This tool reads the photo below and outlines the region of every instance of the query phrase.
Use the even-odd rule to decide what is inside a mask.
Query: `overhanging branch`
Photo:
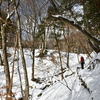
[[[96,43],[100,45],[100,40],[99,40],[95,37],[90,34],[90,33],[83,29],[77,24],[76,25],[73,21],[69,21],[69,20],[65,18],[60,16],[57,17],[51,16],[57,20],[63,21],[64,23],[70,25],[68,26],[72,26],[79,30],[79,31],[85,35],[90,39]]]

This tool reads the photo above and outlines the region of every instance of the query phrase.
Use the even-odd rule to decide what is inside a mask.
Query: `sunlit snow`
[[[69,61],[69,65],[71,70],[68,69],[66,65],[66,61],[67,61],[65,52],[61,52],[62,60],[62,64],[64,71],[64,78],[62,81],[61,74],[58,73],[61,73],[61,65],[59,61],[59,56],[57,52],[58,51],[51,50],[47,50],[47,54],[43,57],[38,57],[39,52],[40,51],[36,50],[35,67],[35,78],[36,78],[40,79],[40,83],[36,83],[32,81],[31,82],[31,78],[32,68],[31,69],[32,64],[31,51],[27,49],[25,50],[24,50],[27,68],[28,76],[29,80],[29,84],[30,94],[29,100],[100,100],[99,98],[100,94],[100,61],[100,54],[97,54],[94,52],[90,55],[94,58],[87,57],[87,55],[85,54],[80,54],[78,55],[74,53],[70,53]],[[13,93],[15,93],[15,97],[18,99],[20,96],[21,98],[20,84],[18,72],[18,65],[16,61],[15,62],[14,80],[13,89]],[[5,89],[1,87],[5,86],[5,79],[4,72],[4,68],[2,65],[0,68],[0,91],[4,91],[2,93],[6,92],[5,91]],[[84,56],[85,60],[85,67],[82,71],[79,61],[80,56]],[[9,58],[10,72],[11,72],[13,54],[13,49],[11,48],[7,50],[9,51],[8,52],[12,54],[11,58],[10,56]],[[22,78],[23,86],[24,88],[24,82],[23,69],[21,64],[21,60],[19,58],[19,64],[21,76]],[[85,83],[87,88],[84,87],[82,81],[78,78],[81,78]],[[92,66],[93,62],[95,62],[95,67],[94,70],[91,66]],[[5,100],[3,96],[0,100]],[[91,69],[87,69],[90,67],[92,68]],[[16,57],[17,59],[17,55],[16,53]],[[79,68],[77,71],[77,67]],[[96,60],[99,59],[98,61]]]

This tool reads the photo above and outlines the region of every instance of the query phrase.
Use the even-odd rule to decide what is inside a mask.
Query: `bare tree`
[[[58,51],[60,63],[61,71],[61,78],[64,79],[63,70],[62,59],[61,55],[60,50],[59,40],[57,36],[57,35],[56,31],[55,33],[56,29],[54,25],[54,32],[55,36],[56,44]]]
[[[24,56],[24,54],[22,46],[22,41],[21,32],[21,28],[20,17],[17,9],[20,3],[20,0],[18,0],[17,4],[15,0],[14,1],[14,7],[17,21],[18,31],[18,41],[19,45],[20,53],[22,60],[23,69],[24,73],[25,84],[25,88],[24,93],[23,95],[22,93],[24,100],[28,100],[29,94],[29,87],[28,78],[27,71],[26,64]]]
[[[32,44],[31,48],[32,54],[32,80],[34,80],[34,70],[35,56],[35,52],[36,46],[38,49],[39,45],[39,41],[41,41],[39,40],[44,41],[43,35],[45,34],[40,34],[37,29],[42,20],[45,15],[45,12],[44,12],[47,5],[45,5],[49,2],[47,0],[43,0],[43,2],[40,0],[26,0],[26,6],[23,2],[22,5],[23,8],[24,6],[26,10],[32,13],[30,14],[26,12],[26,14],[24,10],[22,12],[24,16],[25,14],[25,16],[27,20],[26,28],[27,26],[26,30],[25,27],[24,26],[24,31],[25,29],[27,34],[31,35]],[[42,47],[44,47],[44,42],[42,42]]]
[[[3,58],[4,66],[4,70],[6,77],[6,82],[7,90],[7,94],[9,92],[10,82],[10,76],[9,67],[7,55],[7,40],[6,42],[7,38],[7,34],[6,36],[7,31],[7,27],[10,28],[9,25],[9,20],[11,16],[11,15],[8,14],[10,13],[1,12],[1,9],[2,1],[0,1],[0,28],[2,39],[2,48],[3,54],[2,52],[3,56],[2,54]],[[8,7],[9,7],[9,6],[8,5]],[[3,15],[4,15],[4,16],[3,17]]]

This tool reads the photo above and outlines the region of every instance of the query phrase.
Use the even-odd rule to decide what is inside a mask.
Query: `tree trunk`
[[[27,71],[26,64],[24,56],[23,47],[22,49],[22,44],[21,31],[20,18],[19,14],[18,13],[17,8],[20,2],[18,2],[17,6],[15,1],[14,0],[15,7],[14,5],[15,9],[15,12],[17,19],[18,33],[18,39],[20,40],[18,40],[20,51],[20,53],[22,61],[23,68],[24,74],[25,84],[25,88],[24,97],[23,95],[24,100],[28,100],[29,94],[29,87],[28,78]]]
[[[1,37],[1,31],[0,33],[0,49],[2,49],[2,37],[1,39],[2,35]],[[2,18],[1,9],[2,0],[0,0],[0,18]],[[2,21],[0,19],[0,32],[1,30]]]
[[[34,72],[35,60],[35,40],[34,42],[36,31],[36,21],[35,23],[34,30],[32,31],[34,31],[32,35],[33,41],[32,54],[32,76],[31,80],[34,80]]]
[[[6,42],[6,36],[5,32],[6,28],[5,30],[6,26],[2,26],[1,24],[1,30],[2,40],[2,44],[3,58],[4,66],[4,70],[6,77],[6,84],[8,89],[7,92],[9,91],[10,81],[10,77],[9,66],[7,56]]]
[[[22,96],[24,97],[23,89],[21,76],[20,69],[19,62],[18,58],[19,60],[19,51],[17,49],[17,65],[19,77],[20,85]]]
[[[32,52],[32,76],[31,80],[34,80],[34,70],[35,58],[35,46],[34,41],[35,43],[34,39],[35,35],[36,24],[35,23],[34,30],[34,31],[32,35],[33,39],[33,43]]]
[[[69,64],[69,54],[70,50],[69,37],[69,27],[68,25],[68,29],[67,36],[68,37],[67,40],[64,32],[63,33],[64,38],[65,42],[66,47],[67,46],[66,50],[67,60],[67,68],[71,70]]]
[[[31,80],[34,80],[34,70],[35,58],[35,49],[33,47],[32,54],[32,76]]]
[[[54,28],[55,38],[57,45],[58,52],[60,61],[61,73],[61,78],[64,79],[63,70],[62,62],[60,50],[59,42],[57,36],[55,32],[55,26]]]
[[[92,49],[98,53],[100,52],[100,48],[99,45],[95,44],[93,44],[88,38],[88,42]]]
[[[10,80],[10,90],[9,93],[11,97],[12,95],[12,91],[13,83],[14,71],[14,63],[16,52],[16,48],[18,44],[18,34],[16,34],[16,41],[14,49],[14,56],[12,62],[12,72]]]
[[[39,56],[44,56],[44,55],[46,52],[45,53],[46,49],[46,42],[45,35],[45,31],[43,35],[42,33],[41,39],[41,43],[40,54]]]

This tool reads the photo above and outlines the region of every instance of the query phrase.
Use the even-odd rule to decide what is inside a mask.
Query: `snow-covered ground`
[[[62,59],[62,63],[64,74],[64,78],[62,81],[61,74],[61,65],[57,51],[51,50],[47,50],[47,55],[46,55],[43,57],[38,57],[39,52],[40,51],[36,50],[35,67],[35,78],[41,79],[40,80],[40,82],[38,83],[31,81],[32,65],[32,61],[31,54],[30,50],[26,49],[23,51],[25,52],[25,56],[27,68],[28,76],[29,80],[30,94],[29,100],[100,100],[99,98],[100,94],[100,78],[99,80],[100,75],[100,54],[97,54],[94,52],[90,55],[94,58],[88,58],[86,54],[82,54],[78,55],[73,53],[70,53],[69,62],[70,69],[67,68],[66,63],[67,59],[66,58],[67,53],[61,52]],[[21,97],[19,76],[18,71],[18,64],[15,60],[14,71],[14,76],[13,93],[15,93],[15,97],[17,98]],[[0,93],[3,94],[4,92],[4,88],[1,88],[5,86],[4,66],[0,66]],[[85,68],[82,70],[78,60],[81,55],[84,56],[85,60]],[[12,54],[11,58],[10,56],[9,58],[10,72],[12,67],[13,50],[12,48],[8,49],[8,52]],[[23,86],[24,88],[23,69],[21,65],[21,61],[19,58],[19,64],[22,81],[23,82]],[[93,70],[93,66],[94,64],[95,68]],[[90,69],[89,70],[89,65],[92,68]],[[3,96],[1,99],[0,100],[3,100]],[[17,54],[16,57],[17,59]],[[97,60],[98,58],[99,60]]]

